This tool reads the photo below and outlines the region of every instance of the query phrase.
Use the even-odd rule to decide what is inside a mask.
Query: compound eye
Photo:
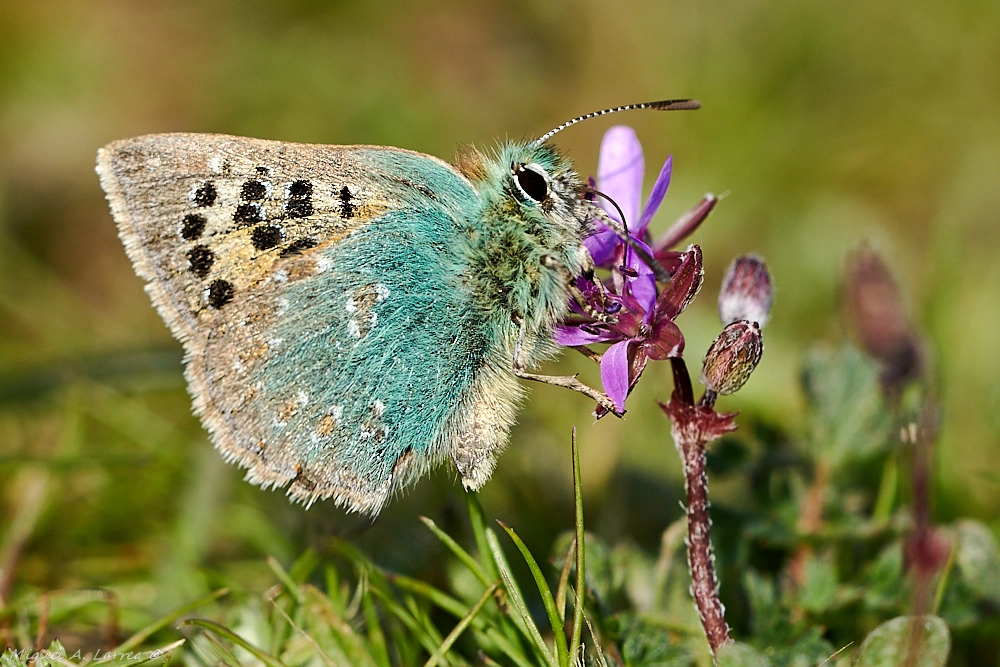
[[[525,165],[521,164],[515,170],[515,180],[519,188],[524,195],[536,203],[543,201],[548,196],[548,185],[545,177],[537,165]]]

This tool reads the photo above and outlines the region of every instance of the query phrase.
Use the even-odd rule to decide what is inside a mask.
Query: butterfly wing
[[[289,495],[306,503],[329,497],[353,510],[377,513],[390,494],[451,453],[469,486],[479,487],[493,468],[493,450],[504,442],[518,388],[492,345],[490,324],[471,296],[460,240],[477,209],[478,196],[468,181],[449,165],[433,157],[398,149],[290,144],[217,135],[153,135],[114,143],[99,151],[97,167],[124,245],[157,309],[186,349],[186,377],[195,407],[224,457],[248,468],[247,479],[265,486],[289,486]]]

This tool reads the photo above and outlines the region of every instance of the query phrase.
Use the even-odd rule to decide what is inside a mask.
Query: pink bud
[[[757,322],[741,320],[727,325],[710,347],[704,359],[700,381],[709,389],[720,395],[732,394],[743,386],[759,362],[763,351],[762,335]]]
[[[883,364],[882,383],[887,390],[898,391],[910,380],[919,377],[923,369],[923,362],[918,336],[913,332],[906,310],[902,293],[887,263],[876,251],[864,245],[852,254],[847,263],[847,302],[862,345],[869,354]]]
[[[734,260],[730,265],[724,278],[718,301],[720,316],[726,325],[740,320],[755,322],[762,328],[769,318],[773,299],[773,291],[770,275],[763,259],[754,255],[745,255]]]

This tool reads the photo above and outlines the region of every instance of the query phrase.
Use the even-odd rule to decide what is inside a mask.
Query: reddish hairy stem
[[[731,641],[729,629],[724,617],[725,609],[718,595],[718,585],[714,567],[714,556],[710,536],[711,521],[709,516],[708,485],[704,444],[690,443],[682,448],[685,476],[685,486],[687,498],[688,545],[688,561],[692,583],[692,591],[707,638],[714,655],[722,645]]]
[[[673,422],[672,435],[683,464],[685,474],[688,562],[692,585],[691,590],[707,639],[714,655],[723,644],[731,641],[729,629],[724,617],[725,609],[719,598],[713,551],[710,536],[711,521],[709,515],[708,486],[705,449],[708,442],[736,428],[732,422],[733,414],[720,415],[709,405],[694,406],[692,386],[685,362],[679,358],[671,358],[675,386],[671,402],[661,406]]]

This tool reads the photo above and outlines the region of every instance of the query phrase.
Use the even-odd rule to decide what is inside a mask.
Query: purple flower
[[[598,343],[610,344],[601,357],[601,372],[603,388],[618,410],[624,410],[625,399],[637,382],[649,359],[661,360],[682,355],[685,339],[674,321],[700,289],[703,277],[702,255],[699,246],[691,245],[684,253],[670,249],[701,224],[719,199],[709,194],[678,221],[654,245],[647,228],[669,188],[673,158],[668,158],[662,167],[644,204],[641,197],[644,172],[643,151],[634,131],[628,126],[615,126],[607,131],[602,140],[596,184],[592,179],[591,186],[609,198],[598,197],[597,203],[613,220],[623,223],[631,237],[671,275],[671,282],[661,292],[652,269],[610,229],[598,220],[594,221],[595,231],[583,241],[598,268],[610,269],[610,278],[600,282],[578,276],[577,285],[586,298],[590,312],[602,312],[613,317],[604,322],[589,316],[579,304],[571,302],[572,315],[553,335],[561,345],[578,347]],[[598,406],[598,417],[605,411]]]
[[[629,294],[627,289],[639,279],[623,273],[625,288],[622,294],[611,292],[603,295],[607,302],[603,312],[614,313],[617,319],[614,323],[588,322],[558,327],[555,333],[555,341],[566,346],[578,346],[596,343],[612,343],[601,358],[601,373],[604,390],[618,409],[623,411],[625,399],[640,377],[649,359],[659,360],[681,356],[684,348],[684,337],[673,320],[684,310],[700,289],[703,277],[702,255],[699,247],[693,244],[681,256],[680,262],[673,273],[671,284],[658,294]],[[600,309],[600,288],[594,285],[581,285],[583,278],[578,278],[578,284],[595,308]]]
[[[642,148],[633,129],[627,126],[619,125],[609,129],[602,140],[598,168],[597,189],[617,203],[626,219],[622,221],[618,209],[610,202],[600,197],[598,203],[613,220],[626,223],[630,235],[641,241],[648,241],[646,231],[649,223],[661,204],[669,186],[672,169],[672,157],[668,157],[657,178],[648,199],[640,212],[642,187],[645,167]],[[622,245],[617,235],[600,222],[596,222],[597,231],[584,241],[596,265],[600,267],[610,268],[615,264],[616,256],[621,250]]]

